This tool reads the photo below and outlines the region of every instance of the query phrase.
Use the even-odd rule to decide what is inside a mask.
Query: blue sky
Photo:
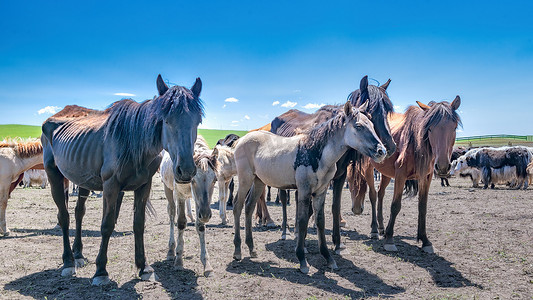
[[[56,109],[71,103],[101,109],[124,97],[116,93],[132,94],[133,99],[140,101],[153,97],[156,93],[155,80],[158,73],[170,82],[190,87],[197,76],[203,80],[202,98],[207,106],[203,128],[244,130],[260,127],[291,107],[312,113],[319,104],[343,104],[349,92],[357,88],[363,75],[383,83],[390,77],[389,96],[400,113],[417,100],[424,102],[450,100],[460,94],[462,101],[460,112],[464,125],[458,136],[489,134],[533,134],[529,121],[533,105],[530,89],[533,83],[533,24],[530,20],[533,2],[518,1],[505,4],[500,1],[342,1],[338,2],[254,1],[174,1],[151,3],[136,1],[5,1],[0,2],[0,124],[40,124]]]

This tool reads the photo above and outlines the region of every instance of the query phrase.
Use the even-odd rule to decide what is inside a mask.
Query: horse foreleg
[[[419,211],[418,220],[418,224],[417,241],[422,241],[422,250],[427,253],[434,253],[434,250],[432,244],[429,240],[427,236],[426,229],[426,224],[427,204],[429,189],[431,181],[431,173],[426,180],[420,180],[419,187],[420,185],[419,194],[419,198],[418,213]]]
[[[168,204],[167,205],[167,211],[169,218],[170,225],[169,232],[169,249],[167,253],[167,260],[174,260],[175,256],[176,246],[174,235],[175,222],[176,212],[176,206],[172,190],[165,185],[164,184],[164,189],[165,195],[167,199]]]
[[[204,223],[200,221],[199,212],[199,210],[197,210],[196,217],[196,230],[198,234],[200,243],[200,258],[204,268],[204,275],[205,277],[209,277],[213,272],[214,271],[210,264],[209,260],[209,256],[208,252],[206,248],[205,235],[205,225]]]
[[[231,207],[233,206],[234,198],[233,194],[234,190],[234,179],[232,178],[229,184],[228,198],[227,202],[227,206]]]
[[[76,229],[75,233],[75,237],[73,245],[73,249],[75,262],[75,267],[78,268],[84,267],[88,263],[87,259],[83,256],[82,252],[83,248],[82,239],[82,223],[86,210],[85,204],[90,191],[86,189],[79,187],[78,200],[76,204],[75,213]]]
[[[148,200],[150,193],[152,181],[151,179],[144,185],[134,191],[134,220],[133,224],[135,241],[135,263],[139,271],[138,276],[143,280],[149,280],[151,281],[158,280],[154,270],[147,262],[145,254],[144,239],[145,217],[146,204]],[[112,225],[114,228],[114,223]]]
[[[183,264],[184,242],[184,233],[187,223],[185,211],[185,203],[190,199],[186,199],[176,191],[178,190],[175,186],[174,193],[174,201],[177,201],[178,226],[178,232],[176,252],[176,256],[174,262],[174,267],[180,270],[183,269]],[[200,213],[197,209],[197,215]]]
[[[185,203],[187,211],[187,215],[190,220],[190,221],[194,223],[195,221],[192,211],[192,208],[191,199],[189,198],[185,200]],[[198,210],[198,208],[195,209]]]
[[[340,254],[347,247],[341,243],[340,232],[340,227],[342,226],[341,205],[341,197],[342,191],[346,177],[347,173],[343,172],[339,177],[333,180],[333,189],[332,212],[333,223],[332,238],[333,242],[335,246],[335,253]],[[317,227],[319,227],[318,223],[319,221],[318,211],[316,209],[317,207],[315,206],[316,215],[315,215]],[[322,214],[323,212],[323,206],[322,208]]]
[[[226,225],[227,224],[226,211],[226,198],[229,182],[226,181],[221,178],[218,180],[219,198],[219,213],[222,225]]]
[[[115,212],[118,195],[120,191],[118,185],[119,184],[110,181],[104,182],[103,199],[103,216],[101,224],[101,243],[98,255],[96,261],[97,268],[92,280],[92,285],[98,286],[108,284],[110,281],[106,268],[107,260],[107,251],[110,237],[114,229],[116,213]],[[134,223],[135,247],[135,257],[137,263],[138,249],[138,234],[144,230],[144,219],[145,207],[138,204],[137,190],[135,193],[136,194],[134,208]],[[142,212],[142,221],[139,217]],[[143,252],[141,256],[145,256]],[[140,220],[143,223],[139,223]]]
[[[385,236],[384,247],[386,251],[394,251],[392,252],[398,251],[393,239],[394,229],[395,220],[397,216],[401,209],[401,200],[405,183],[405,178],[401,176],[396,176],[394,186],[394,193],[392,202],[391,207],[391,212],[389,222],[385,232]],[[386,176],[382,176],[383,179]]]
[[[310,192],[305,192],[299,191],[298,200],[297,199],[298,210],[297,215],[299,231],[298,236],[298,240],[296,250],[296,255],[299,261],[300,265],[300,271],[305,274],[309,273],[309,268],[307,262],[305,258],[305,241],[307,233],[309,217],[310,197]]]
[[[318,232],[317,231],[318,243],[320,252],[326,260],[328,267],[334,270],[338,269],[337,265],[334,259],[329,252],[326,242],[325,231],[325,226],[324,205],[326,194],[326,190],[324,192],[314,197],[313,198],[312,203],[314,208],[315,214],[316,223]],[[341,189],[344,184],[344,180],[340,184]]]
[[[265,191],[265,185],[260,179],[256,177],[253,184],[249,194],[246,200],[245,207],[245,219],[246,239],[246,243],[249,249],[250,255],[253,258],[257,257],[257,253],[254,249],[254,246],[252,232],[252,217],[255,206],[257,201]]]
[[[378,222],[378,230],[380,235],[384,235],[385,233],[383,221],[383,200],[385,195],[386,189],[389,184],[392,178],[382,175],[381,174],[381,178],[380,182],[377,196],[378,200],[378,212],[377,216]]]

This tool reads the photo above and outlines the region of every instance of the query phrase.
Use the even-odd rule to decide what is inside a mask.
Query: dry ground
[[[472,189],[467,181],[460,179],[451,179],[452,187],[443,188],[434,180],[430,192],[428,215],[428,234],[436,250],[436,254],[422,253],[416,240],[417,199],[404,199],[395,232],[399,253],[385,253],[382,248],[382,241],[369,239],[370,226],[369,205],[367,198],[365,213],[360,216],[351,215],[348,192],[343,192],[343,213],[349,225],[342,230],[342,238],[349,251],[341,256],[334,255],[340,269],[334,272],[326,269],[324,260],[318,252],[315,230],[310,229],[308,237],[308,261],[312,267],[309,276],[298,273],[293,240],[281,241],[279,228],[270,230],[256,228],[254,235],[259,257],[253,260],[247,257],[247,247],[243,245],[244,261],[233,262],[233,229],[229,226],[221,226],[216,208],[207,230],[208,249],[215,274],[208,278],[202,276],[202,266],[199,259],[199,244],[195,229],[190,223],[185,233],[185,271],[175,271],[170,262],[165,261],[168,244],[168,218],[166,212],[166,202],[159,178],[154,178],[152,201],[159,215],[147,219],[145,237],[147,257],[160,277],[160,282],[142,282],[137,279],[134,261],[134,243],[132,230],[133,206],[132,193],[127,193],[116,228],[110,242],[108,270],[113,283],[106,287],[91,287],[90,280],[95,271],[95,261],[100,241],[99,227],[102,211],[102,200],[96,198],[88,201],[83,233],[84,253],[91,263],[72,278],[60,278],[62,248],[60,231],[52,229],[56,222],[56,209],[48,189],[18,189],[14,191],[8,205],[7,221],[12,231],[11,236],[0,239],[0,298],[72,299],[133,299],[137,298],[160,299],[172,298],[195,299],[292,299],[389,298],[412,299],[472,299],[507,298],[533,299],[533,191],[499,189],[495,190]],[[281,207],[269,206],[270,211],[277,223],[281,223]],[[385,219],[387,222],[391,195],[389,190],[385,200]],[[328,242],[330,241],[331,217],[327,213]],[[294,204],[289,209],[289,217],[294,215]],[[229,210],[230,225],[234,223]],[[327,200],[328,212],[332,200]],[[76,205],[71,200],[70,211]]]

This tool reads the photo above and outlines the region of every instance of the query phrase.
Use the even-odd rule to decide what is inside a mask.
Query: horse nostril
[[[177,175],[180,177],[183,175],[181,174],[183,174],[180,166],[178,166],[176,170]]]
[[[383,156],[385,154],[382,148],[380,148],[382,147],[378,148],[377,153],[379,156]]]

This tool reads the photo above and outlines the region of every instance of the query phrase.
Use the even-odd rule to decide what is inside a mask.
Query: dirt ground
[[[160,282],[143,282],[136,278],[132,225],[133,213],[133,193],[126,194],[116,229],[110,241],[108,269],[113,284],[103,287],[92,287],[89,282],[95,271],[95,261],[100,242],[100,223],[102,212],[102,199],[88,200],[83,232],[84,252],[90,263],[73,277],[63,279],[60,274],[62,247],[60,230],[53,229],[56,222],[56,209],[48,189],[16,189],[8,203],[7,220],[12,236],[0,238],[0,298],[9,299],[27,298],[46,299],[134,299],[138,298],[155,299],[327,299],[356,298],[441,299],[533,299],[533,190],[509,190],[504,187],[494,190],[472,189],[468,181],[461,179],[450,179],[451,187],[444,188],[434,180],[430,191],[427,222],[428,234],[437,254],[424,254],[416,240],[417,202],[415,198],[404,200],[395,230],[398,253],[384,252],[382,240],[370,240],[370,205],[367,198],[363,215],[353,216],[347,190],[343,194],[343,214],[349,225],[342,230],[342,239],[349,251],[341,256],[334,255],[340,269],[333,272],[326,268],[324,259],[318,252],[315,229],[309,229],[307,259],[311,266],[310,275],[304,275],[298,272],[293,240],[280,241],[280,228],[270,229],[255,227],[254,236],[259,257],[251,260],[243,242],[243,261],[233,261],[233,215],[229,210],[230,226],[221,226],[217,206],[213,205],[213,217],[206,231],[207,246],[215,273],[210,277],[205,279],[199,257],[199,241],[193,225],[189,224],[185,233],[184,271],[174,270],[171,262],[165,260],[168,247],[169,224],[161,181],[156,176],[151,197],[158,216],[147,218],[145,237],[147,258],[160,278]],[[269,210],[277,224],[281,224],[281,207],[270,205]],[[331,216],[328,212],[326,225],[328,244],[331,250]],[[385,221],[387,222],[392,192],[388,190],[385,201]],[[290,205],[289,211],[291,230],[294,223],[294,205]],[[71,228],[74,223],[73,210],[75,202],[70,198]],[[330,211],[331,199],[328,193],[327,211]],[[71,229],[71,243],[75,232]],[[214,199],[218,199],[216,188]]]

